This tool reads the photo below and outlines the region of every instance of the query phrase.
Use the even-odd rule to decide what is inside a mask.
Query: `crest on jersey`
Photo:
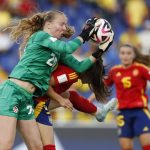
[[[133,76],[138,76],[139,74],[139,70],[138,69],[134,69],[133,72]]]
[[[15,113],[19,113],[17,112],[19,111],[17,106],[14,106],[13,108],[13,112]]]
[[[121,74],[122,73],[118,72],[116,74],[117,77],[121,76]]]

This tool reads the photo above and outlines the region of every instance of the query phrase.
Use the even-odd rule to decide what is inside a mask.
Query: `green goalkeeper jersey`
[[[71,67],[78,72],[81,72],[89,68],[92,64],[91,60],[89,59],[88,58],[80,62],[74,58],[71,54],[72,53],[82,44],[80,40],[76,38],[68,42],[66,42],[58,40],[47,33],[43,31],[38,31],[32,35],[27,43],[24,53],[22,57],[19,62],[13,70],[9,77],[14,78],[21,79],[19,80],[27,81],[33,84],[37,87],[37,89],[35,93],[35,96],[40,96],[44,94],[47,90],[49,86],[49,82],[51,73],[56,69],[58,62],[62,56],[61,61],[61,62]]]

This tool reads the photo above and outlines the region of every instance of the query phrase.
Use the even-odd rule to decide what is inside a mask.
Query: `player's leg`
[[[9,80],[0,85],[0,150],[8,150],[12,149],[12,148],[14,141],[16,133],[16,124],[17,122],[19,105],[18,98],[17,96],[15,87],[11,84]]]
[[[85,98],[81,96],[75,91],[68,91],[69,95],[68,96],[69,99],[73,105],[74,108],[79,111],[87,113],[92,114],[94,115],[97,111],[97,107],[93,104],[91,103]]]
[[[36,122],[37,122],[39,128],[40,134],[42,140],[43,146],[43,150],[55,150],[54,137],[53,129],[52,125],[51,116],[49,112],[47,106],[48,108],[48,106],[51,101],[42,101],[36,102],[35,100],[34,104],[35,103],[34,113],[36,118]]]
[[[4,116],[0,116],[0,150],[11,150],[13,145],[16,133],[16,125],[17,119],[14,117]]]
[[[69,91],[69,99],[73,105],[74,108],[78,110],[83,112],[88,113],[95,116],[98,121],[100,121],[100,122],[104,120],[108,112],[113,110],[116,107],[117,101],[115,98],[109,101],[107,104],[103,105],[103,107],[99,108],[99,107],[94,105],[94,104],[90,102],[85,98],[81,96],[75,91]]]
[[[92,103],[91,103],[85,98],[81,96],[75,91],[69,91],[65,92],[61,94],[64,98],[68,98],[71,102],[72,103],[74,108],[79,111],[90,114],[95,116],[97,120],[101,122],[102,121],[104,120],[108,112],[113,110],[116,107],[117,101],[115,98],[109,101],[107,104],[103,105],[103,107],[99,108],[100,107],[96,106]],[[52,100],[51,99],[50,104],[48,108],[50,110],[54,109],[61,106],[60,105],[58,102]]]
[[[139,138],[140,142],[142,146],[143,150],[150,150],[150,133],[145,133],[139,136]]]
[[[73,91],[67,91],[69,92],[65,92],[61,94],[64,98],[68,98],[71,102],[72,103],[74,108],[79,111],[90,114],[95,116],[97,120],[101,122],[102,121],[104,120],[108,112],[113,110],[116,107],[117,101],[115,98],[109,101],[107,104],[103,105],[104,106],[100,108],[95,106],[93,103],[91,103],[85,98],[79,95],[77,92]],[[48,107],[49,111],[50,110],[54,109],[61,106],[60,105],[58,102],[51,100],[50,105]]]
[[[42,150],[43,148],[42,142],[40,136],[39,130],[37,124],[35,120],[34,113],[33,105],[33,101],[32,99],[33,95],[25,91],[23,91],[25,89],[22,89],[22,95],[23,94],[20,101],[20,108],[18,116],[18,121],[17,125],[19,130],[25,141],[29,150]]]
[[[122,150],[133,150],[133,139],[131,138],[127,138],[123,137],[125,138],[122,137],[120,139],[119,137],[119,142]]]
[[[24,139],[27,146],[29,150],[41,150],[43,149],[43,145],[42,144],[40,135],[38,127],[36,122],[33,118],[33,120],[19,120],[17,124],[19,130],[23,138]]]
[[[38,125],[40,132],[41,137],[43,145],[43,150],[56,150],[55,147],[54,139],[54,135],[53,126],[41,124],[42,123],[38,123]]]
[[[139,109],[139,113],[137,113],[137,118],[135,123],[136,133],[138,137],[139,135],[140,144],[141,142],[142,148],[144,150],[150,150],[150,113],[148,109]]]

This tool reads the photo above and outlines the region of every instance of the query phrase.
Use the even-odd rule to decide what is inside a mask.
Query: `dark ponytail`
[[[103,81],[104,71],[103,61],[102,58],[98,59],[93,65],[93,66],[86,71],[82,73],[79,74],[79,78],[81,79],[82,83],[87,83],[92,91],[93,91],[95,95],[97,100],[100,101],[105,102],[108,96],[110,96],[110,92],[106,86],[105,85]]]

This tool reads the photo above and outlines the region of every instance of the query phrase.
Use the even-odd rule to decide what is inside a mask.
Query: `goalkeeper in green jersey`
[[[16,125],[17,125],[26,142],[28,149],[33,150],[42,150],[42,144],[39,133],[36,123],[34,119],[33,110],[33,103],[32,96],[41,96],[47,91],[48,87],[49,80],[49,76],[57,66],[58,62],[60,58],[63,63],[68,65],[78,72],[84,71],[90,67],[96,60],[99,56],[100,51],[96,51],[93,55],[86,59],[81,62],[79,62],[70,54],[80,47],[84,42],[89,40],[89,33],[92,31],[96,18],[91,19],[87,22],[80,35],[76,38],[66,43],[60,40],[64,32],[69,28],[67,24],[67,18],[65,14],[59,11],[50,11],[42,13],[38,13],[28,18],[21,19],[16,25],[10,27],[12,39],[17,41],[21,39],[23,42],[20,46],[20,50],[24,50],[23,56],[10,75],[8,80],[0,85],[0,134],[1,132],[0,141],[0,150],[11,149],[15,138],[16,129]]]

